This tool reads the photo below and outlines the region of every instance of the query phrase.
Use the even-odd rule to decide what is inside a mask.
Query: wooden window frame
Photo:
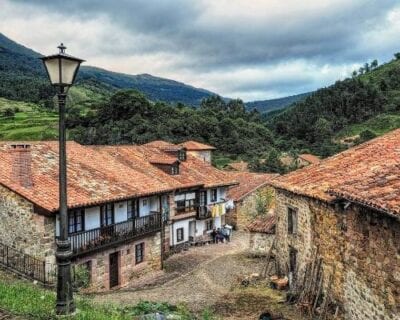
[[[179,175],[179,164],[173,164],[172,166],[171,164],[170,170],[170,174],[173,175]]]
[[[288,222],[287,228],[288,234],[295,235],[297,234],[298,230],[298,211],[297,209],[290,206],[288,206],[287,209],[287,224]]]
[[[178,151],[178,159],[181,161],[186,161],[187,159],[187,151],[184,149],[182,149]]]
[[[139,199],[132,199],[127,202],[127,218],[128,220],[132,220],[139,217],[140,210],[139,209]]]
[[[182,226],[181,228],[177,228],[176,231],[176,236],[177,242],[181,242],[184,241],[184,229]],[[181,236],[180,238],[180,234],[181,232]]]
[[[145,242],[142,242],[135,245],[135,265],[139,264],[143,262],[144,262],[145,258]],[[139,252],[140,254],[140,255],[138,254]]]
[[[213,230],[213,226],[214,226],[212,218],[211,220],[207,220],[206,223],[206,231],[208,231]]]
[[[72,234],[80,232],[85,230],[85,214],[84,209],[76,209],[74,210],[70,210],[68,213],[68,234]],[[80,223],[78,223],[78,219],[80,216]],[[80,226],[78,229],[78,225]]]
[[[109,203],[101,206],[100,219],[101,219],[100,223],[101,227],[105,227],[111,225],[113,225],[115,222],[115,208],[114,203]],[[111,209],[109,211],[109,205]],[[111,217],[109,217],[109,214],[111,214]],[[110,221],[111,219],[111,223]]]
[[[217,202],[218,198],[218,192],[217,188],[213,188],[215,189],[211,189],[211,202]]]

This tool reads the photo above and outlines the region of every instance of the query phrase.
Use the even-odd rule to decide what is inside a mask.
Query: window
[[[206,230],[208,231],[213,229],[213,220],[207,220],[206,223]]]
[[[127,216],[128,220],[131,219],[133,219],[139,217],[139,206],[138,199],[133,199],[135,200],[129,200],[127,206]]]
[[[184,228],[178,228],[176,231],[177,238],[177,242],[180,242],[184,240]]]
[[[180,151],[179,149],[178,155],[178,159],[181,161],[185,161],[187,158],[186,150],[185,149],[181,149]]]
[[[114,223],[114,204],[107,204],[102,206],[101,207],[101,226],[106,226],[110,225]]]
[[[297,272],[296,271],[297,265],[297,250],[295,248],[291,247],[289,249],[289,271],[293,273]]]
[[[68,230],[69,234],[76,233],[84,230],[84,210],[82,209],[78,209],[80,210],[75,210],[69,211],[68,216]]]
[[[297,232],[297,210],[294,209],[289,207],[288,210],[288,234],[296,234]]]
[[[145,244],[143,241],[142,243],[136,244],[135,247],[135,263],[138,264],[144,261],[144,254]]]
[[[179,194],[175,196],[176,210],[178,214],[180,213],[191,212],[196,210],[196,194],[195,192],[191,192],[189,193],[185,193]]]
[[[211,192],[211,202],[216,202],[217,200],[217,189],[212,189]]]
[[[171,166],[171,175],[178,175],[179,173],[179,164],[175,164]]]

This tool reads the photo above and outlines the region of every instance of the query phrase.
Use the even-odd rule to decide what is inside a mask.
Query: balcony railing
[[[199,206],[197,209],[197,219],[201,220],[211,218],[211,213],[206,206]]]
[[[75,256],[102,248],[111,245],[142,236],[149,233],[161,230],[161,213],[154,213],[150,215],[118,223],[103,227],[72,234],[69,236],[72,251]]]

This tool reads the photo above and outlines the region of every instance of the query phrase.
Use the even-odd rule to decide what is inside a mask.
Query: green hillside
[[[36,104],[23,102],[19,102],[0,98],[0,140],[40,140],[53,139],[57,137],[57,121],[58,117],[56,113],[47,111]]]
[[[264,100],[255,101],[246,103],[246,107],[250,110],[257,109],[259,112],[264,113],[268,113],[286,108],[287,107],[294,103],[304,100],[305,98],[311,94],[311,92],[307,92],[309,93],[305,93],[286,97],[274,99]]]
[[[144,93],[149,100],[156,101],[163,101],[174,104],[179,102],[194,106],[200,105],[202,99],[209,97],[214,94],[208,90],[201,89],[176,81],[153,76],[148,74],[134,75],[113,72],[94,67],[86,66],[82,66],[78,74],[76,86],[85,88],[87,95],[92,95],[87,91],[92,91],[96,94],[109,95],[120,89],[135,89]],[[42,55],[13,41],[0,33],[0,97],[16,100],[26,101],[50,105],[49,101],[55,92],[51,87],[48,82],[44,67],[39,59]]]
[[[269,119],[267,125],[276,135],[278,148],[287,151],[307,151],[323,156],[331,155],[351,145],[342,141],[351,136],[354,143],[359,143],[366,140],[394,129],[400,127],[400,59],[396,55],[395,59],[381,66],[373,63],[354,73],[353,77],[340,81],[329,87],[320,89],[312,94],[304,100],[293,105]]]

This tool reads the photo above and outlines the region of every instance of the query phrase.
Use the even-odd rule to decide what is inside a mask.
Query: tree
[[[370,65],[371,69],[376,69],[374,68],[378,67],[378,60],[376,59],[374,59],[371,63]]]
[[[396,60],[400,60],[400,52],[398,52],[394,54],[394,56]]]

